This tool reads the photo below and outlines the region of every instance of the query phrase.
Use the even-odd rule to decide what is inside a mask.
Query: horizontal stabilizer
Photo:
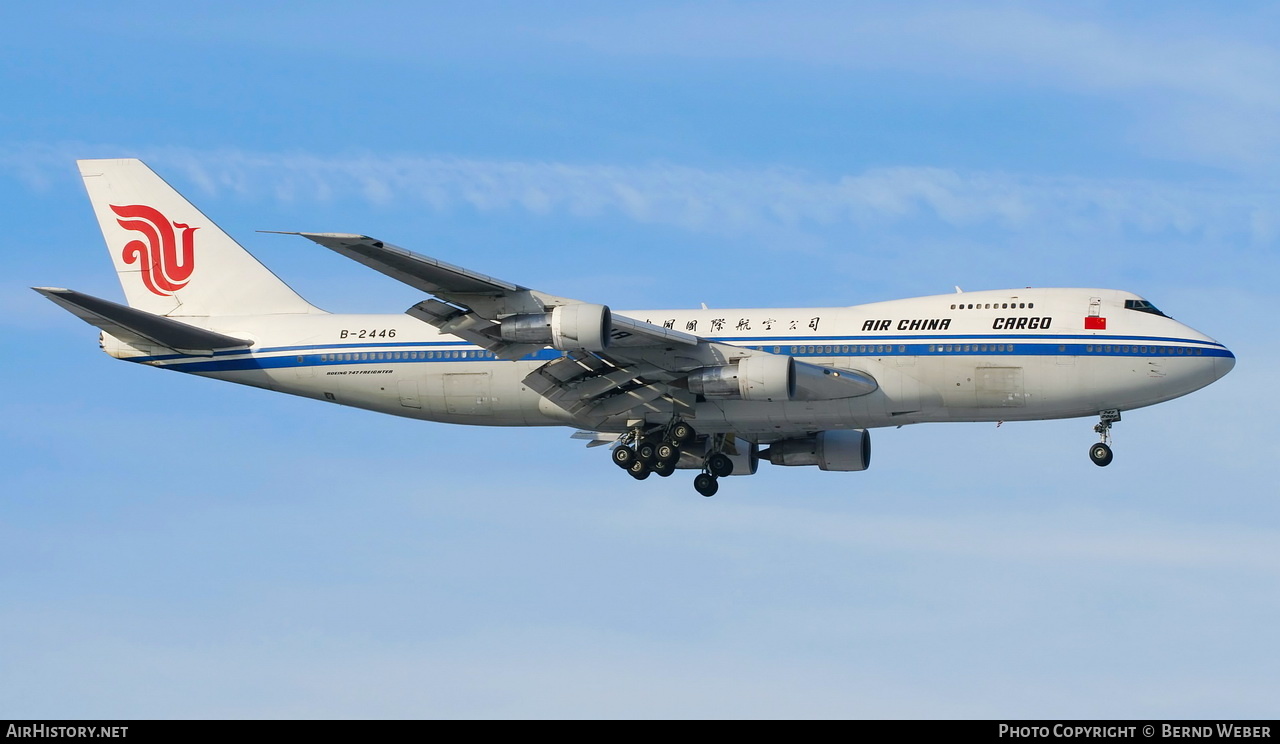
[[[199,328],[176,320],[71,290],[60,288],[37,287],[33,289],[86,322],[130,344],[146,346],[159,345],[182,353],[211,356],[215,350],[248,347],[252,342]]]

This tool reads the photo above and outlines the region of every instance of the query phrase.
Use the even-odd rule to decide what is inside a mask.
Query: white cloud
[[[1188,182],[1036,175],[909,166],[881,168],[832,177],[784,168],[713,170],[668,163],[625,165],[398,155],[325,155],[159,147],[136,152],[126,147],[70,145],[13,146],[0,152],[0,167],[37,188],[46,188],[77,154],[131,151],[179,183],[196,184],[202,196],[325,202],[353,199],[371,204],[418,203],[438,211],[470,209],[482,212],[520,211],[536,215],[565,214],[581,218],[618,216],[640,223],[670,225],[698,232],[739,233],[773,227],[848,225],[861,227],[924,219],[958,228],[984,227],[1013,232],[1081,234],[1123,230],[1144,234],[1200,235],[1269,244],[1276,240],[1280,206],[1274,187],[1236,182]]]

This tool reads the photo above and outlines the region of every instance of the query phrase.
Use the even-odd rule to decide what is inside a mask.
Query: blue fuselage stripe
[[[1152,337],[1051,336],[974,336],[941,336],[947,341],[931,343],[903,343],[904,337],[830,337],[797,339],[714,339],[770,352],[785,354],[799,358],[818,358],[978,356],[995,358],[1024,356],[1145,357],[1150,358],[1231,357],[1235,356],[1220,344],[1195,340]],[[494,355],[465,342],[446,341],[270,347],[252,352],[218,352],[214,357],[234,355],[239,358],[214,358],[183,355],[171,355],[131,358],[136,362],[157,362],[181,371],[202,372],[379,364],[486,362],[498,360]],[[527,361],[547,361],[563,355],[562,351],[545,349],[522,358]],[[1036,339],[1043,343],[1007,343],[1009,338]],[[1086,338],[1096,343],[1061,343],[1067,339]],[[1161,344],[1140,343],[1155,340]],[[962,338],[969,343],[955,343]]]

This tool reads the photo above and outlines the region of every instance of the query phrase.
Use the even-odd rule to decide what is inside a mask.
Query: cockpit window
[[[1169,317],[1162,312],[1148,301],[1139,299],[1140,300],[1125,300],[1124,305],[1125,309],[1135,310],[1140,312],[1144,312],[1163,317]]]

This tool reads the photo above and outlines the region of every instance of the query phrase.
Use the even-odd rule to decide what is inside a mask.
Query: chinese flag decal
[[[1101,317],[1089,316],[1084,319],[1084,328],[1087,330],[1106,330],[1106,317]]]

